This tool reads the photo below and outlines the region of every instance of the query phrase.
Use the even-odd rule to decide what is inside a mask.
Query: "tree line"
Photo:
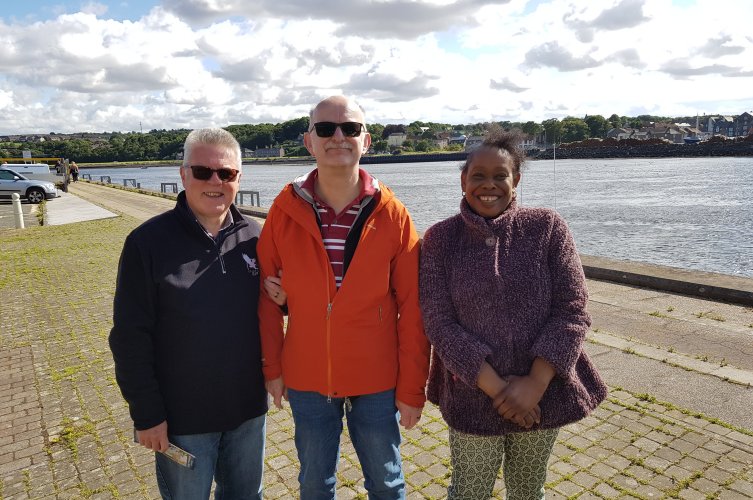
[[[154,130],[144,133],[133,132],[125,133],[117,132],[97,134],[49,134],[56,139],[42,142],[0,142],[0,157],[22,157],[22,150],[30,150],[33,157],[62,157],[85,163],[118,161],[120,162],[175,159],[182,147],[189,129]],[[649,115],[630,117],[613,114],[608,118],[598,115],[588,115],[583,118],[571,117],[547,119],[539,123],[531,121],[524,122],[502,121],[495,123],[505,129],[519,129],[526,134],[537,137],[544,133],[544,139],[547,144],[578,141],[590,138],[603,138],[612,127],[637,127],[649,122],[675,121],[671,118]],[[390,134],[398,132],[407,134],[408,140],[402,145],[401,150],[426,152],[438,150],[434,141],[443,133],[449,132],[468,136],[481,135],[492,123],[458,124],[415,121],[407,125],[399,124],[369,124],[368,129],[372,136],[372,148],[375,153],[385,153],[391,151],[387,139]],[[265,123],[259,124],[230,125],[224,128],[235,136],[243,148],[254,150],[266,147],[283,147],[287,156],[308,156],[307,152],[300,142],[301,135],[309,129],[309,118],[306,116],[276,124]],[[461,150],[463,145],[451,145],[444,150]]]

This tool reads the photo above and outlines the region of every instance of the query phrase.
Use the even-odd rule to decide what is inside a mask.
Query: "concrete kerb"
[[[602,331],[596,332],[590,330],[586,338],[592,342],[666,363],[681,368],[713,376],[726,381],[750,387],[753,386],[753,372],[748,371],[728,366],[723,366],[677,353],[669,352],[665,349],[617,336]]]

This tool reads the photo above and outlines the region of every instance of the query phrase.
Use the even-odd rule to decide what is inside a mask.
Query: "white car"
[[[18,193],[22,198],[26,198],[30,203],[37,204],[46,199],[51,199],[57,197],[58,193],[55,186],[52,182],[29,179],[23,175],[5,167],[0,167],[0,197],[9,198],[14,193]]]

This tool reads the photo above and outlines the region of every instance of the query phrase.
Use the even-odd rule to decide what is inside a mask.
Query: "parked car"
[[[26,198],[31,203],[37,204],[46,199],[51,199],[57,197],[58,193],[55,186],[52,182],[37,180],[32,180],[17,172],[8,168],[0,167],[0,197],[8,198],[14,193],[18,193],[22,198]]]

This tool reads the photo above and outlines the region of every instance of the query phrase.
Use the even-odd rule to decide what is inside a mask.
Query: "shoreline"
[[[636,145],[621,147],[616,146],[560,147],[556,148],[556,159],[649,159],[715,157],[753,157],[753,141],[740,141],[733,144],[714,143],[684,144],[658,144]],[[378,164],[454,161],[465,161],[467,152],[463,152],[387,155],[366,155],[361,158],[361,165]],[[178,160],[165,160],[159,161],[94,163],[90,164],[79,164],[80,168],[87,169],[108,168],[177,167],[182,163]],[[261,164],[265,165],[315,163],[314,157],[284,157],[280,158],[243,158],[243,165]],[[530,151],[526,160],[530,161],[554,159],[554,151],[550,149]]]

